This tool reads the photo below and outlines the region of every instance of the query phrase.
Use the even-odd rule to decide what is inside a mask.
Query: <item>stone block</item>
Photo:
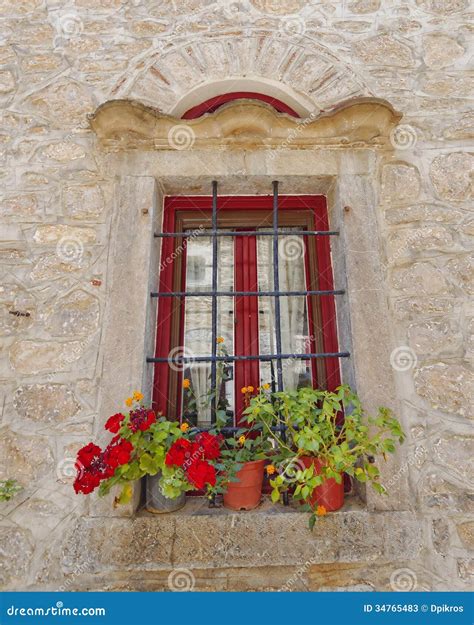
[[[32,375],[52,371],[59,371],[65,369],[73,364],[81,357],[84,352],[86,344],[84,341],[75,341],[63,342],[23,340],[19,340],[12,345],[9,351],[10,364],[15,371],[21,374]]]
[[[474,549],[474,521],[469,521],[457,525],[456,527],[457,533],[461,542],[466,549],[473,551]]]
[[[0,528],[0,583],[2,587],[12,587],[17,590],[25,587],[24,582],[32,560],[34,548],[30,533],[15,525],[2,525]]]
[[[52,336],[73,336],[90,335],[98,328],[99,322],[100,309],[99,300],[94,296],[82,290],[76,290],[66,296],[58,301],[51,312],[48,316],[45,325]]]
[[[435,158],[432,163],[430,169],[430,177],[437,194],[443,199],[447,200],[460,201],[469,200],[472,196],[473,190],[472,175],[474,167],[474,158],[471,154],[460,152],[454,152],[456,153],[444,154]]]
[[[451,514],[456,513],[470,513],[474,512],[474,491],[471,489],[466,489],[444,476],[441,471],[427,473],[419,482],[417,486],[422,509],[431,513],[434,511],[440,511]]]
[[[413,56],[410,47],[398,40],[390,34],[382,34],[367,39],[363,39],[353,44],[353,51],[356,57],[368,65],[377,65],[401,67],[410,67],[413,63]]]
[[[472,418],[474,417],[472,401],[474,397],[474,374],[461,365],[453,364],[438,363],[420,368],[415,373],[415,391],[428,402],[435,409]]]
[[[418,262],[406,267],[395,269],[392,273],[392,283],[394,288],[408,295],[418,296],[437,295],[445,295],[450,293],[451,289],[446,279],[441,271],[435,266],[427,262]]]
[[[429,67],[435,69],[453,64],[458,58],[462,57],[465,52],[465,48],[453,37],[439,32],[427,34],[423,38],[423,56],[425,64]]]
[[[382,169],[382,197],[385,203],[396,205],[416,200],[419,195],[421,187],[421,181],[419,172],[417,168],[410,164],[402,162],[386,163]]]
[[[0,440],[0,479],[15,479],[24,487],[34,484],[51,472],[54,465],[53,454],[47,438],[42,436],[30,436],[17,433],[7,428],[3,428]]]
[[[13,404],[19,416],[37,422],[48,424],[54,424],[65,421],[76,415],[81,407],[70,387],[66,385],[56,384],[27,384],[17,388],[13,397]]]

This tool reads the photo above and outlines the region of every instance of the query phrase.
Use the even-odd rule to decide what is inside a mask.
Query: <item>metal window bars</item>
[[[322,358],[345,358],[351,355],[347,351],[312,353],[282,353],[280,298],[292,296],[312,296],[343,295],[346,290],[313,290],[281,291],[279,287],[279,236],[287,236],[288,232],[279,232],[278,208],[279,204],[278,181],[272,183],[273,191],[272,230],[252,231],[218,230],[218,182],[212,181],[212,207],[211,232],[193,231],[192,236],[201,236],[212,237],[212,291],[189,291],[151,292],[152,298],[180,297],[211,297],[211,342],[211,355],[191,357],[179,356],[169,358],[147,357],[147,363],[172,363],[181,365],[194,362],[211,362],[211,420],[214,424],[216,417],[217,399],[216,379],[218,362],[254,361],[271,363],[273,373],[273,362],[277,363],[276,389],[283,392],[283,373],[281,360],[293,359],[310,360]],[[248,297],[273,297],[275,301],[275,316],[276,354],[217,356],[217,301],[219,297]],[[217,286],[218,265],[217,248],[218,237],[257,236],[273,236],[273,291],[218,291]],[[336,236],[340,232],[330,230],[324,231],[292,230],[291,235],[314,236]],[[155,238],[186,238],[187,232],[174,232],[172,233],[154,233]],[[236,427],[226,427],[226,431],[236,431]],[[273,388],[276,380],[272,379]],[[286,434],[282,430],[282,437]]]

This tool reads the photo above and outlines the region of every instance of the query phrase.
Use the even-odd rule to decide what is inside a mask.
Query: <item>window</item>
[[[279,196],[276,182],[273,196],[217,196],[217,182],[212,196],[181,196],[165,198],[162,242],[159,292],[151,294],[159,298],[156,355],[149,360],[155,362],[154,401],[157,409],[172,418],[185,418],[204,429],[212,423],[217,408],[226,408],[230,426],[242,423],[243,398],[240,388],[269,382],[275,388],[289,389],[307,385],[333,389],[340,383],[339,359],[350,354],[338,351],[335,296],[344,292],[334,290],[330,257],[330,236],[338,234],[328,230],[326,199],[322,196]],[[190,407],[182,393],[182,380],[189,378],[197,402]],[[216,388],[216,396],[211,410],[207,399],[210,388]],[[224,339],[223,347],[217,346],[217,336]]]

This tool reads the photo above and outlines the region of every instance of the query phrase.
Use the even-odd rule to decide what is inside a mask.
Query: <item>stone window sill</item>
[[[414,512],[371,511],[356,497],[348,497],[342,510],[319,517],[312,533],[308,528],[308,513],[302,513],[293,506],[273,505],[267,498],[257,509],[247,512],[236,512],[223,508],[208,508],[205,498],[190,498],[182,509],[174,513],[154,514],[142,510],[132,518],[91,517],[78,519],[64,547],[65,574],[74,578],[74,589],[87,590],[169,590],[168,579],[172,572],[182,568],[192,572],[196,590],[277,590],[293,579],[291,590],[316,590],[334,586],[367,585],[372,588],[390,590],[390,575],[396,568],[415,567],[422,545],[421,526]],[[84,575],[74,576],[74,571],[84,571]]]
[[[208,506],[208,500],[203,497],[187,497],[186,503],[184,507],[174,512],[165,514],[172,516],[173,515],[184,517],[202,516],[213,517],[226,517],[238,515],[249,516],[261,515],[266,516],[303,514],[297,502],[292,502],[287,507],[280,504],[273,504],[268,496],[265,495],[260,505],[255,509],[248,511],[236,511],[220,506],[212,508]],[[327,514],[344,514],[342,513],[358,510],[360,511],[365,510],[366,506],[358,496],[346,496],[344,505],[340,510]],[[137,517],[153,518],[162,517],[163,515],[149,512],[144,509],[137,511]]]

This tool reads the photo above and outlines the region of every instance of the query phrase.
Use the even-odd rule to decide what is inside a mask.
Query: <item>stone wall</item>
[[[467,70],[469,27],[467,0],[357,0],[337,1],[269,0],[211,1],[79,0],[63,3],[46,0],[0,0],[0,134],[1,188],[0,385],[2,397],[1,477],[15,477],[25,489],[9,503],[0,503],[2,583],[6,588],[60,587],[70,577],[101,572],[71,560],[66,545],[74,527],[84,527],[84,517],[101,513],[71,493],[74,452],[99,429],[114,398],[101,396],[102,382],[118,370],[117,380],[128,380],[124,362],[104,360],[108,331],[110,297],[119,295],[112,271],[118,207],[117,188],[126,184],[105,167],[87,116],[108,99],[134,99],[168,113],[181,112],[224,87],[230,91],[260,84],[262,92],[279,95],[302,113],[328,111],[347,99],[362,96],[384,98],[404,115],[401,124],[392,136],[392,148],[378,156],[372,189],[376,206],[376,221],[366,218],[366,230],[372,230],[374,247],[383,259],[381,297],[390,308],[390,363],[396,376],[398,401],[409,437],[393,485],[408,476],[410,487],[409,507],[423,536],[417,562],[406,565],[418,575],[418,587],[424,587],[424,570],[434,588],[467,589],[473,572],[473,523],[470,514],[472,474],[472,418],[473,374],[468,362],[472,354],[472,198],[472,156],[468,150],[473,128],[468,99],[473,84]],[[316,577],[315,587],[329,586],[335,554],[326,556],[328,579]],[[396,557],[383,559],[384,575],[401,567]],[[135,543],[129,538],[137,561],[149,541]],[[140,276],[123,272],[129,279],[122,289],[135,289]],[[133,313],[122,319],[124,329],[134,323]],[[137,223],[133,233],[144,236],[144,222]],[[136,242],[123,240],[124,254]],[[136,371],[131,387],[146,375]],[[365,560],[372,559],[369,539]],[[125,387],[117,403],[132,389]],[[328,542],[335,530],[328,524]],[[371,577],[372,587],[384,587]]]

